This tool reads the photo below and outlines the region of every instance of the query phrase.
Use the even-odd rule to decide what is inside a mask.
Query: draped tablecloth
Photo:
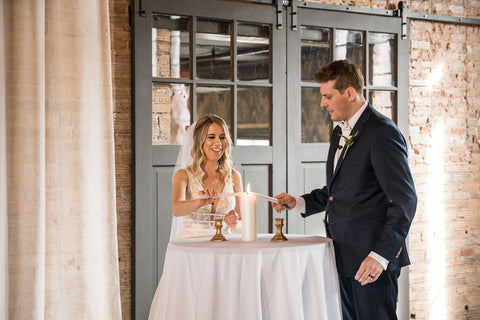
[[[332,240],[318,236],[286,235],[289,240],[284,242],[270,241],[274,234],[259,234],[256,241],[242,241],[240,235],[229,235],[226,242],[211,242],[209,238],[194,238],[178,240],[170,242],[166,252],[164,268],[150,311],[150,320],[165,319],[228,319],[232,320],[277,319],[321,319],[330,320],[341,319],[341,307],[339,286]]]

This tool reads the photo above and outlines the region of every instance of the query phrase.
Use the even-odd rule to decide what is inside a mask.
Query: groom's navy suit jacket
[[[333,239],[334,243],[338,271],[344,276],[353,277],[364,259],[373,251],[390,261],[387,271],[398,269],[410,263],[405,242],[416,208],[417,198],[407,158],[407,147],[403,135],[392,121],[375,110],[369,103],[352,130],[351,136],[359,132],[345,155],[346,146],[343,148],[334,173],[333,168],[334,156],[338,146],[341,131],[338,125],[334,130],[331,139],[327,162],[327,185],[322,189],[317,189],[302,196],[305,200],[306,208],[305,217],[325,210],[327,221],[327,235]]]

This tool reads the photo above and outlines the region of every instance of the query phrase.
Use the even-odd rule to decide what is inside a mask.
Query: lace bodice
[[[201,236],[213,236],[215,233],[215,226],[214,228],[215,219],[223,219],[226,214],[231,210],[235,209],[235,197],[225,197],[217,198],[213,204],[209,204],[199,208],[195,211],[183,217],[183,227],[177,234],[176,238],[194,237]],[[186,193],[186,200],[196,199],[196,198],[200,197],[199,192],[204,189],[201,179],[192,173],[188,167],[185,170],[187,174],[188,181]],[[233,184],[231,180],[226,182],[222,193],[233,193]],[[232,233],[225,223],[221,233],[226,234]]]

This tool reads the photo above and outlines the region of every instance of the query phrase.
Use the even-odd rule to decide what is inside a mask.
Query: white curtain
[[[121,319],[119,274],[117,247],[114,166],[114,148],[108,0],[4,0],[1,18],[3,30],[0,100],[1,106],[1,147],[1,229],[2,245],[8,233],[8,247],[0,247],[2,263],[8,259],[8,267],[0,277],[0,309],[6,319]]]
[[[4,320],[8,319],[8,276],[7,278],[8,255],[7,218],[7,207],[6,158],[6,124],[5,77],[5,45],[4,10],[3,0],[0,0],[0,84],[0,319]]]

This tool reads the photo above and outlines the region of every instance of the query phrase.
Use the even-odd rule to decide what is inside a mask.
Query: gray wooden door
[[[326,164],[330,134],[334,126],[324,108],[320,108],[320,98],[319,85],[314,80],[314,73],[320,65],[339,59],[348,59],[361,66],[365,79],[364,93],[368,101],[378,110],[395,121],[405,137],[408,137],[408,38],[406,33],[402,39],[402,21],[396,12],[308,3],[296,2],[298,6],[289,7],[286,14],[296,16],[296,20],[287,20],[287,109],[287,189],[290,194],[299,195],[307,193],[316,188],[322,188],[326,183]],[[288,233],[326,235],[323,223],[324,212],[303,219],[298,215],[287,215]],[[399,298],[397,313],[400,319],[409,319],[408,268],[405,267],[399,280]]]
[[[190,123],[206,113],[215,113],[223,117],[229,125],[234,141],[233,156],[235,167],[241,173],[244,186],[249,183],[253,191],[271,196],[286,191],[297,196],[325,184],[325,164],[332,124],[328,116],[320,106],[319,85],[312,80],[318,66],[338,58],[349,58],[362,65],[366,75],[365,93],[371,101],[390,101],[391,107],[384,110],[397,120],[406,134],[406,115],[402,115],[408,96],[405,83],[409,75],[397,73],[398,65],[408,66],[408,45],[398,40],[399,22],[391,18],[317,9],[313,3],[291,1],[295,6],[283,7],[269,4],[265,1],[244,2],[213,0],[160,1],[144,0],[135,2],[134,14],[135,136],[135,319],[146,319],[154,293],[163,269],[163,261],[170,233],[171,215],[172,175],[182,133],[176,124]],[[273,232],[274,218],[285,217],[287,233],[324,235],[321,214],[304,219],[294,215],[273,213],[267,201],[257,201],[259,233]],[[391,60],[378,64],[389,70],[391,74],[378,80],[377,56],[373,53],[376,44],[390,50]],[[399,90],[400,85],[405,85],[405,90]]]
[[[354,8],[337,6],[336,11],[318,9],[326,5],[319,4],[317,9],[314,3],[305,4],[296,8],[297,26],[292,31],[291,20],[287,20],[287,61],[288,69],[287,86],[288,90],[287,107],[288,122],[287,127],[287,188],[290,194],[300,195],[322,187],[326,184],[326,162],[331,131],[334,125],[325,109],[320,106],[320,85],[314,81],[314,75],[319,66],[340,59],[348,59],[361,67],[365,78],[364,92],[367,99],[375,108],[397,122],[406,137],[407,136],[408,118],[408,41],[400,39],[401,22],[399,18],[379,15],[367,15],[363,13],[344,13]],[[297,215],[288,215],[288,232],[292,233],[324,235],[323,217],[324,212],[304,219]],[[288,15],[293,9],[288,7]]]
[[[175,124],[189,124],[206,113],[215,113],[225,119],[231,131],[234,143],[233,154],[234,166],[241,173],[244,187],[249,183],[252,191],[268,195],[276,194],[285,190],[286,164],[285,150],[286,138],[286,126],[285,33],[275,28],[277,18],[274,6],[212,0],[207,1],[188,0],[184,1],[144,1],[146,13],[135,16],[135,117],[136,191],[135,306],[137,319],[146,319],[153,296],[162,271],[165,253],[170,233],[171,217],[172,175],[179,148],[179,137],[184,132]],[[258,222],[258,233],[272,232],[272,210],[268,202],[259,200],[257,204]]]

